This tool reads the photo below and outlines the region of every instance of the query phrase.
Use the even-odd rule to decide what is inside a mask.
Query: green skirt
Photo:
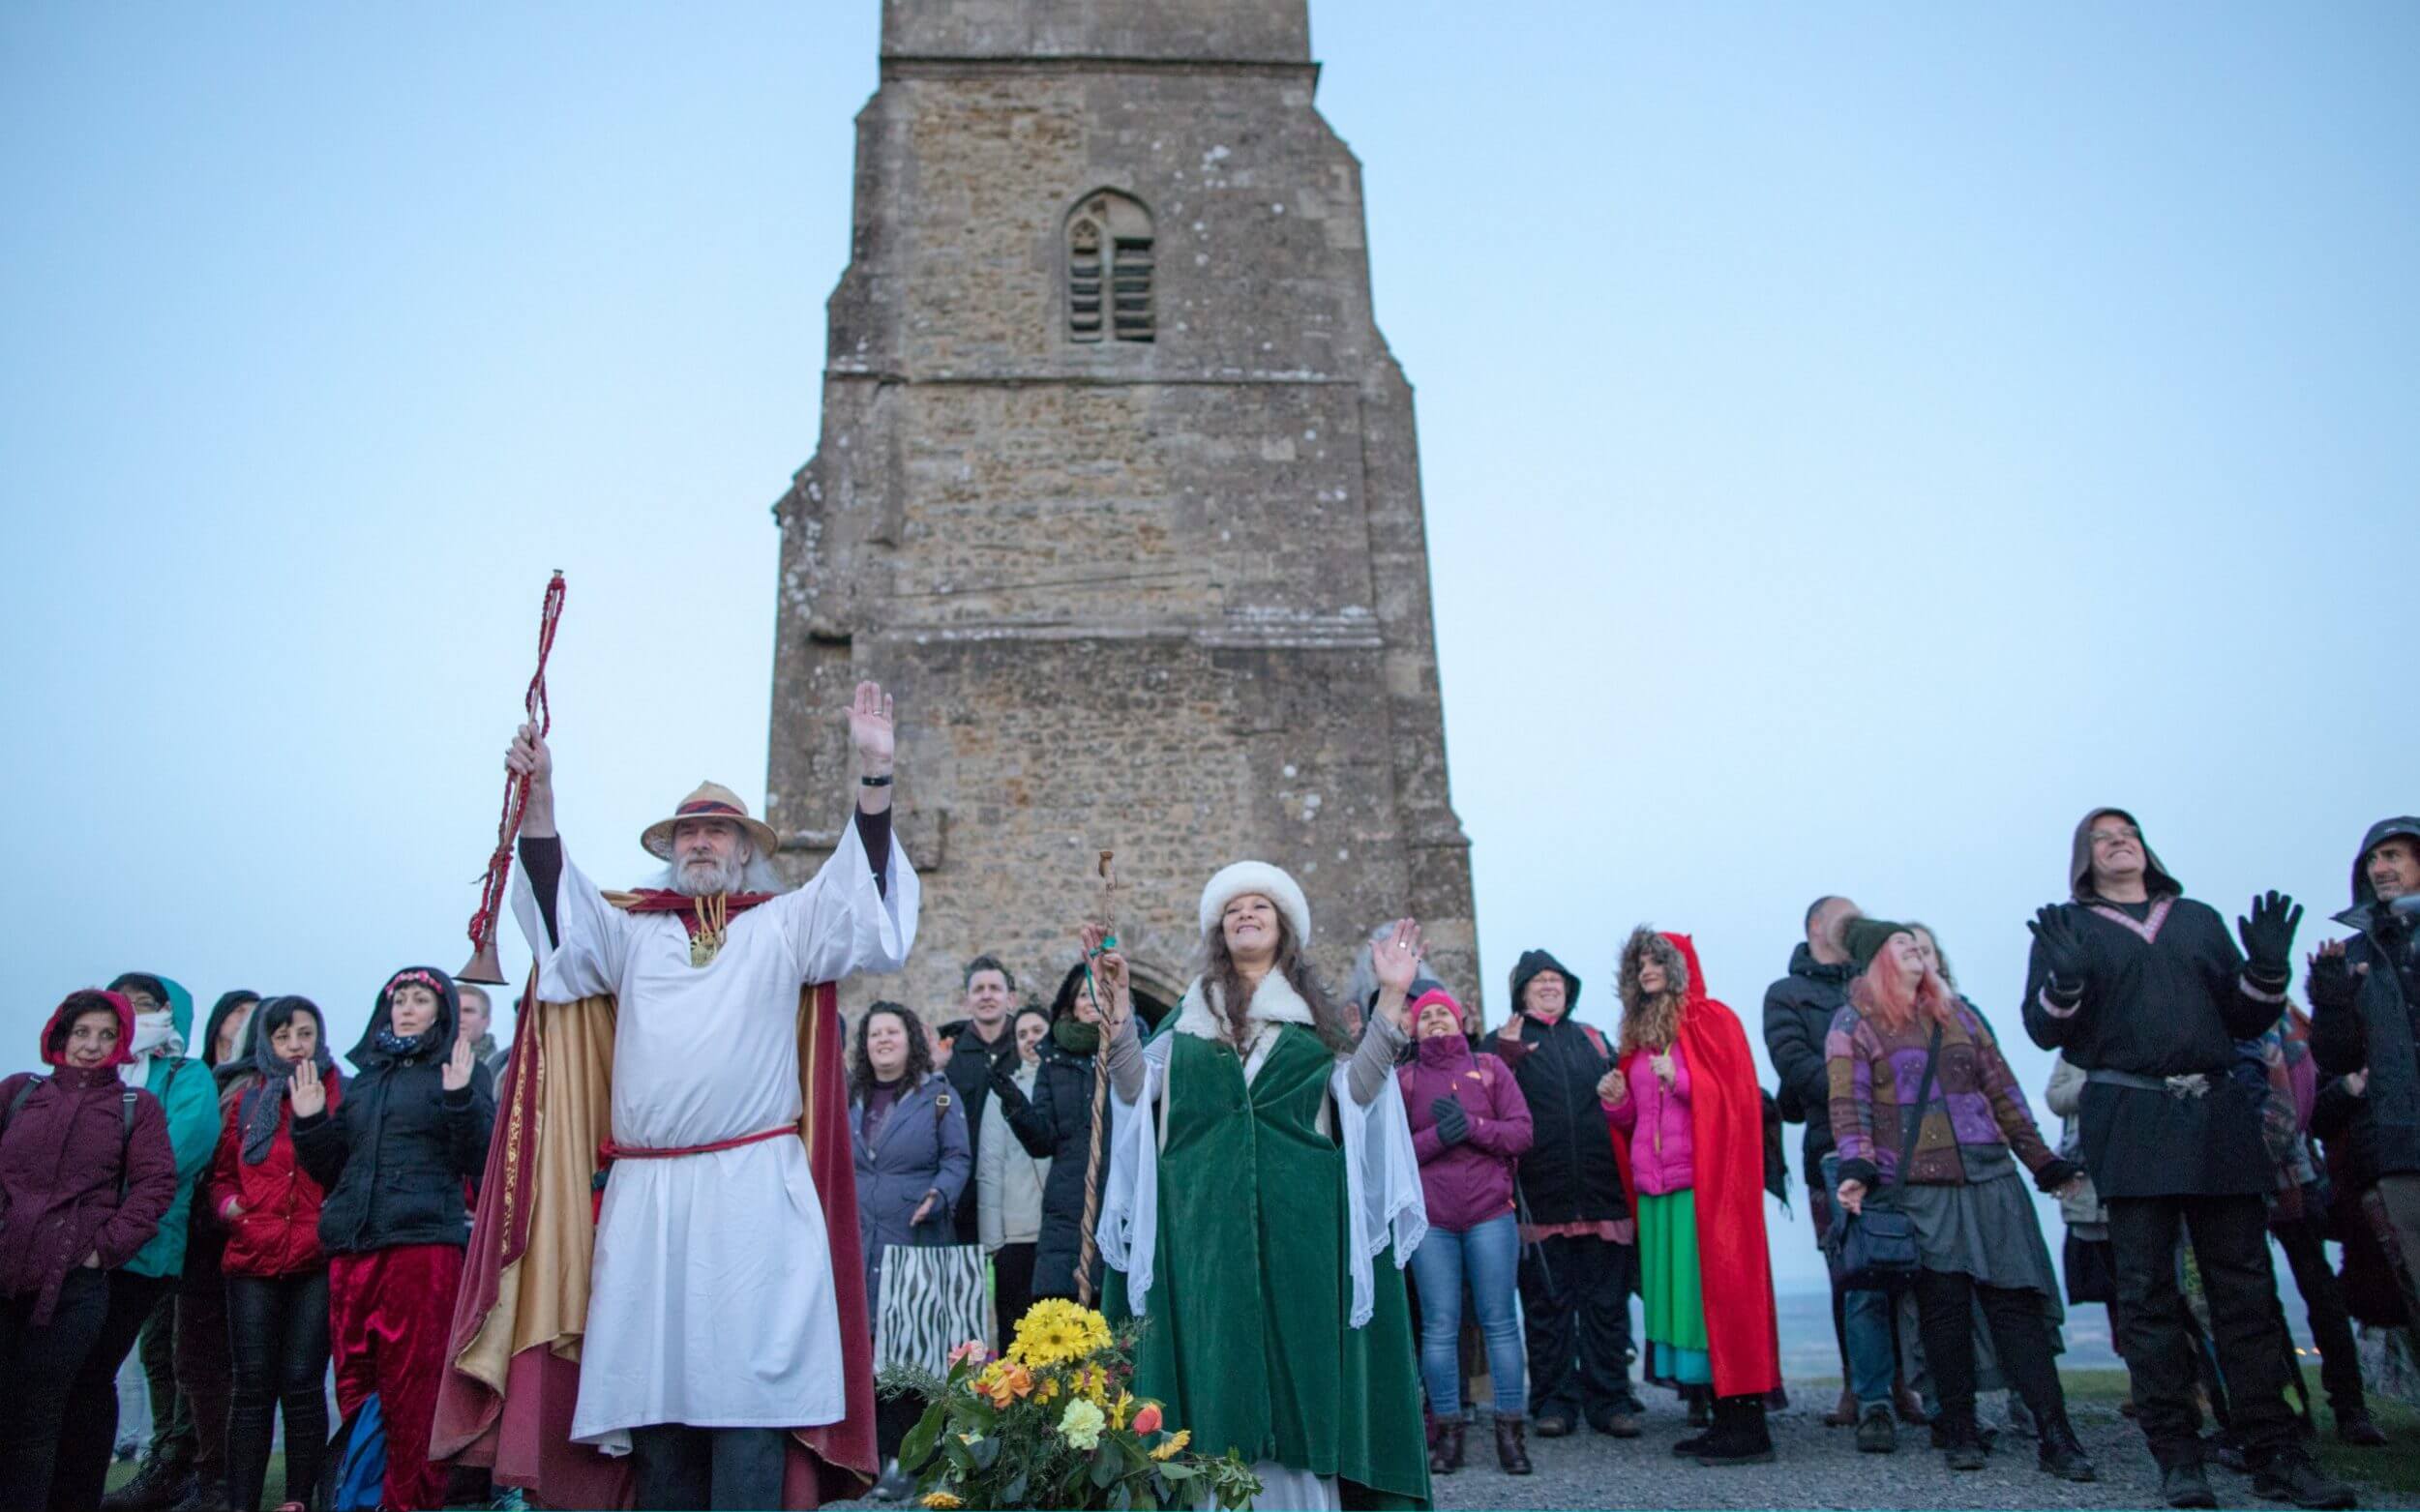
[[[1712,1385],[1712,1372],[1701,1292],[1693,1193],[1687,1189],[1666,1195],[1641,1195],[1638,1201],[1637,1235],[1646,1337],[1655,1347],[1653,1378],[1684,1384]]]

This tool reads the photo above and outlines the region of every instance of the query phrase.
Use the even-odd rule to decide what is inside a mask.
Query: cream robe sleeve
[[[559,940],[551,941],[525,869],[515,868],[514,911],[537,963],[539,1000],[570,1003],[585,997],[619,993],[632,940],[641,921],[624,910],[612,906],[574,863],[567,845],[559,841],[561,863],[554,912]]]
[[[800,983],[837,983],[857,972],[889,973],[902,968],[912,945],[919,910],[920,883],[894,832],[889,862],[887,896],[877,884],[852,812],[830,857],[808,883],[761,906],[776,915]]]

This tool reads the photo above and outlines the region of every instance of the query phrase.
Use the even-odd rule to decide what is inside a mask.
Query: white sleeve
[[[1000,1098],[994,1096],[986,1100],[976,1167],[978,1236],[986,1252],[996,1252],[1004,1245],[1005,1226],[1001,1205],[1002,1179],[1007,1142],[1014,1138],[1003,1117]]]
[[[602,993],[618,993],[638,920],[624,910],[612,906],[575,865],[566,846],[559,842],[561,862],[554,903],[557,939],[551,941],[525,869],[516,867],[513,903],[516,916],[537,962],[539,999],[564,1003]]]
[[[1347,1262],[1352,1288],[1351,1327],[1365,1326],[1374,1313],[1373,1259],[1392,1243],[1396,1267],[1405,1267],[1428,1230],[1425,1200],[1402,1097],[1379,1097],[1358,1108],[1352,1100],[1352,1058],[1338,1060],[1330,1086],[1338,1113],[1346,1170],[1349,1232]]]
[[[778,917],[801,983],[836,983],[857,973],[888,973],[902,968],[912,946],[921,887],[894,832],[889,862],[887,897],[877,885],[852,813],[831,856],[805,886],[762,905]]]
[[[1111,1091],[1111,1163],[1095,1232],[1104,1264],[1126,1274],[1128,1309],[1138,1316],[1144,1314],[1153,1279],[1153,1258],[1155,1250],[1158,1141],[1152,1103],[1168,1073],[1172,1035],[1162,1034],[1143,1049],[1144,1076],[1140,1090],[1131,1101]]]

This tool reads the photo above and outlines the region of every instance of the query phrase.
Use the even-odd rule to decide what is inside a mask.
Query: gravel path
[[[1986,1470],[1959,1474],[1946,1470],[1925,1429],[1900,1428],[1898,1451],[1887,1457],[1857,1454],[1852,1430],[1824,1428],[1820,1418],[1837,1389],[1792,1386],[1793,1408],[1771,1417],[1778,1458],[1771,1465],[1712,1468],[1671,1456],[1668,1445],[1689,1433],[1683,1410],[1669,1393],[1654,1392],[1640,1439],[1617,1440],[1586,1431],[1559,1440],[1529,1439],[1536,1474],[1509,1478],[1495,1468],[1492,1433],[1482,1423],[1469,1436],[1465,1469],[1433,1480],[1437,1508],[2157,1508],[2158,1476],[2137,1430],[2111,1407],[2081,1403],[2071,1409],[2076,1429],[2101,1472],[2099,1482],[2079,1486],[2047,1476],[2035,1468],[2033,1440],[2004,1435]],[[2209,1477],[2223,1508],[2272,1508],[2252,1494],[2248,1479],[2212,1467]],[[2364,1497],[2365,1507],[2397,1504],[2374,1491]],[[897,1509],[902,1504],[868,1501],[842,1505]]]

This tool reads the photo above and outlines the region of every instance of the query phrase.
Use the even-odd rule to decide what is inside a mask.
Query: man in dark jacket
[[[1513,1011],[1491,1047],[1512,1071],[1533,1116],[1533,1142],[1519,1162],[1518,1183],[1523,1249],[1519,1273],[1531,1379],[1531,1411],[1541,1438],[1568,1435],[1582,1409],[1594,1430],[1620,1438],[1637,1437],[1641,1408],[1630,1388],[1627,1368],[1631,1349],[1628,1306],[1635,1262],[1633,1221],[1597,1085],[1614,1066],[1602,1034],[1570,1019],[1582,985],[1578,978],[1543,949],[1522,954],[1510,978]]]
[[[2347,1127],[2407,1263],[2402,1282],[2414,1316],[2420,1316],[2420,1277],[2407,1268],[2420,1254],[2420,817],[2403,816],[2379,821],[2366,834],[2352,873],[2353,905],[2335,918],[2356,932],[2350,938],[2327,943],[2311,962],[2312,1057],[2326,1076],[2348,1078],[2347,1090],[2358,1089]]]
[[[971,1156],[979,1161],[980,1131],[995,1071],[1013,1079],[1020,1058],[1011,1025],[1015,977],[996,956],[983,953],[968,963],[962,976],[964,1018],[942,1024],[938,1031],[948,1054],[941,1070],[960,1100],[966,1117]],[[954,1208],[953,1217],[958,1243],[980,1243],[975,1183],[969,1179]]]
[[[2086,1073],[2078,1111],[2084,1158],[2107,1212],[2117,1278],[2119,1328],[2141,1428],[2163,1471],[2162,1496],[2174,1507],[2216,1505],[2203,1470],[2194,1359],[2174,1263],[2180,1233],[2189,1234],[2202,1280],[2235,1433],[2261,1497],[2314,1508],[2352,1506],[2351,1489],[2320,1471],[2304,1446],[2285,1396],[2290,1352],[2267,1244],[2264,1195],[2274,1182],[2260,1125],[2265,1086],[2234,1078],[2235,1041],[2256,1039],[2282,1013],[2299,907],[2271,891],[2238,921],[2241,953],[2216,910],[2184,897],[2125,810],[2094,809],[2076,827],[2070,859],[2071,902],[2039,909],[2022,1010],[2029,1034]]]
[[[1829,1087],[1824,1040],[1833,1017],[1844,1004],[1852,971],[1840,931],[1862,912],[1849,899],[1826,895],[1810,904],[1804,918],[1805,939],[1793,949],[1785,975],[1767,988],[1762,1033],[1778,1081],[1777,1102],[1784,1121],[1805,1123],[1802,1166],[1809,1188],[1809,1210],[1819,1247],[1826,1243],[1833,1218],[1833,1187],[1822,1163],[1835,1147],[1828,1113]],[[1832,1312],[1843,1385],[1840,1400],[1826,1419],[1833,1427],[1860,1423],[1862,1447],[1880,1453],[1895,1446],[1895,1431],[1889,1418],[1896,1352],[1891,1326],[1891,1298],[1887,1293],[1843,1290],[1836,1269],[1832,1277]]]

